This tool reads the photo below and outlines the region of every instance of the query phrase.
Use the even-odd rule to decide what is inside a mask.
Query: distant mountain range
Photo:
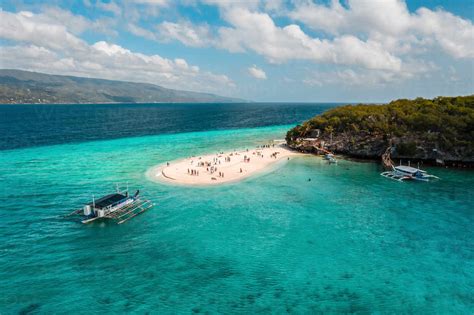
[[[18,70],[0,69],[0,104],[59,104],[104,103],[160,103],[164,102],[175,103],[193,102],[200,103],[216,103],[241,102],[244,100],[219,96],[211,94],[168,89],[153,84],[118,81],[70,76],[54,75]]]

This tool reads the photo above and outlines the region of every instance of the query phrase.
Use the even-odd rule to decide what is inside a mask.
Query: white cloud
[[[286,9],[285,2],[285,0],[269,0],[267,1],[263,1],[262,4],[263,8],[265,12],[273,12],[279,14],[283,13]]]
[[[115,2],[111,1],[107,3],[106,2],[98,1],[97,3],[97,7],[101,8],[103,10],[113,13],[113,14],[118,16],[121,15],[122,11],[122,10]]]
[[[260,5],[261,1],[259,0],[240,0],[242,1],[236,0],[202,0],[203,3],[210,5],[215,5],[219,7],[220,9],[225,10],[239,8],[251,10],[257,10]],[[276,1],[278,0],[274,0],[272,1]]]
[[[337,34],[344,24],[345,26],[345,10],[339,2],[338,0],[332,0],[331,6],[328,6],[306,2],[300,4],[296,6],[295,10],[289,13],[289,16],[295,20],[300,21],[314,29],[319,30],[323,30],[331,34]]]
[[[350,0],[343,6],[340,0],[332,0],[328,6],[310,1],[297,1],[291,10],[282,8],[282,2],[274,3],[262,1],[228,1],[204,0],[205,3],[218,6],[222,17],[229,25],[215,29],[216,36],[207,28],[203,36],[189,37],[170,32],[167,38],[178,40],[189,46],[214,46],[234,53],[251,51],[263,56],[271,63],[283,63],[294,60],[304,60],[322,64],[332,64],[341,69],[328,73],[326,83],[338,80],[352,85],[365,80],[369,84],[382,84],[424,76],[436,67],[425,67],[432,56],[426,58],[425,54],[433,54],[433,47],[439,47],[453,58],[467,58],[474,57],[474,28],[471,21],[463,19],[441,9],[433,10],[422,8],[413,13],[408,10],[406,3],[402,0],[369,1],[363,0]],[[326,36],[314,37],[304,32],[298,24],[278,26],[269,14],[258,10],[266,10],[274,14],[285,15],[319,32],[323,31]],[[185,34],[191,30],[195,30],[197,26],[189,24],[179,26],[179,30]],[[177,30],[178,24],[172,24]],[[199,41],[195,38],[206,38]]]
[[[232,52],[254,52],[265,57],[270,63],[283,63],[294,60],[303,60],[326,64],[357,66],[363,69],[382,70],[398,73],[404,69],[404,60],[432,51],[433,46],[438,46],[455,58],[466,58],[474,56],[474,28],[472,23],[443,10],[434,11],[423,8],[412,14],[408,9],[405,2],[401,0],[369,1],[365,0],[348,0],[347,6],[343,6],[339,0],[332,0],[329,5],[319,4],[309,1],[296,1],[291,11],[282,1],[251,0],[247,1],[217,0],[201,0],[205,4],[218,6],[222,17],[230,26],[212,28],[206,24],[193,24],[187,21],[166,21],[156,26],[157,33],[137,28],[131,30],[134,34],[155,40],[166,41],[177,40],[190,47],[199,47],[212,46]],[[266,10],[278,15],[286,14],[291,18],[315,30],[325,32],[328,36],[313,37],[304,32],[298,24],[278,26],[269,14],[258,10]]]
[[[177,40],[188,46],[197,47],[201,47],[207,45],[211,43],[211,38],[209,26],[205,24],[199,25],[194,25],[188,22],[183,22],[177,23],[169,22],[165,21],[158,25],[157,24],[158,38],[164,41]]]
[[[303,83],[311,86],[338,85],[342,84],[344,86],[366,86],[383,85],[388,83],[392,83],[403,79],[392,72],[380,71],[356,71],[350,68],[347,68],[331,72],[324,72],[316,74],[309,78],[304,79]]]
[[[361,0],[349,0],[347,9],[342,6],[339,0],[332,0],[329,6],[307,2],[298,3],[294,10],[289,13],[289,17],[301,22],[315,30],[325,32],[332,35],[347,34],[358,36],[367,36],[369,40],[377,41],[388,51],[392,53],[407,53],[413,50],[420,50],[419,46],[428,47],[438,44],[444,51],[456,58],[474,57],[474,27],[471,21],[463,19],[441,9],[435,11],[425,8],[420,8],[414,13],[410,13],[404,1],[398,0],[371,1]]]
[[[168,6],[169,4],[169,0],[133,0],[131,1],[140,4],[144,4],[156,6],[162,6],[160,7]]]
[[[82,33],[86,30],[91,30],[100,33],[113,36],[118,35],[116,31],[112,29],[117,23],[114,19],[105,17],[94,20],[92,20],[80,15],[74,15],[69,11],[61,9],[57,7],[50,7],[48,6],[43,9],[41,13],[35,14],[36,21],[45,23],[46,24],[59,24],[65,27],[70,32],[77,35]]]
[[[234,27],[224,27],[219,30],[219,37],[218,46],[233,52],[240,52],[248,50],[252,50],[266,57],[270,62],[279,63],[291,60],[308,60],[318,62],[352,65],[359,65],[371,69],[381,69],[398,70],[401,66],[401,60],[387,52],[377,42],[369,41],[365,42],[354,36],[347,35],[334,38],[333,40],[313,38],[304,33],[298,25],[293,24],[283,27],[276,26],[269,14],[251,12],[245,9],[238,8],[225,11],[225,18]]]
[[[2,47],[2,52],[0,56],[0,64],[13,68],[38,71],[55,74],[64,74],[104,78],[157,84],[167,87],[198,91],[217,92],[236,86],[227,76],[200,70],[198,66],[190,65],[183,59],[179,58],[172,60],[156,55],[150,55],[134,52],[121,46],[104,41],[100,41],[90,45],[70,32],[64,26],[50,22],[46,23],[41,16],[28,12],[13,13],[0,11],[0,18],[3,24],[0,30],[0,38],[11,40],[17,44]]]
[[[215,35],[207,24],[196,25],[186,21],[176,22],[165,21],[156,26],[157,34],[134,26],[129,28],[132,33],[150,39],[157,39],[163,41],[177,40],[188,46],[195,47],[213,46],[233,52],[241,52],[252,51],[264,56],[270,63],[282,63],[291,60],[307,60],[319,63],[326,63],[352,65],[357,65],[370,69],[385,69],[397,72],[400,68],[402,61],[384,49],[383,45],[376,41],[364,41],[352,35],[344,35],[330,39],[313,38],[308,35],[297,25],[293,24],[282,27],[277,26],[268,14],[256,12],[254,8],[258,8],[259,1],[242,2],[236,1],[218,1],[208,0],[204,3],[220,6],[222,17],[232,26],[218,28]],[[267,8],[269,4],[265,3],[263,7]]]
[[[259,68],[255,65],[253,65],[247,69],[250,75],[257,79],[264,80],[268,79],[267,78],[266,74],[263,70]]]
[[[138,26],[132,23],[129,23],[127,26],[127,30],[133,34],[137,36],[152,40],[157,40],[157,38],[156,36],[153,32]]]
[[[382,86],[394,83],[397,83],[420,77],[428,78],[430,73],[438,69],[439,68],[432,63],[409,60],[404,64],[403,68],[398,72],[380,70],[358,69],[352,67],[340,68],[331,71],[315,72],[301,81],[307,85],[313,86],[338,85],[364,87]]]
[[[0,20],[2,20],[2,26],[0,29],[0,37],[5,39],[29,43],[42,47],[59,50],[67,49],[74,50],[85,50],[87,46],[85,42],[68,31],[64,25],[57,23],[54,24],[42,15],[36,15],[30,12],[23,11],[16,14],[4,11],[0,11]],[[82,32],[84,28],[77,26],[76,32]]]
[[[94,48],[98,51],[102,52],[110,56],[116,55],[121,54],[119,55],[131,54],[131,51],[123,48],[120,46],[114,44],[110,44],[104,41],[99,41],[101,42],[97,42],[91,46]]]
[[[258,54],[271,63],[278,64],[289,63],[281,67],[302,69],[305,83],[315,85],[344,84],[360,88],[360,84],[380,86],[425,77],[438,68],[430,60],[436,61],[441,66],[455,65],[459,72],[450,76],[460,78],[458,82],[472,82],[472,72],[467,71],[474,56],[474,27],[471,20],[454,15],[440,8],[434,9],[421,8],[410,12],[404,0],[369,1],[365,0],[333,0],[329,1],[297,0],[290,2],[283,0],[183,0],[177,4],[168,0],[99,0],[83,2],[107,16],[105,11],[112,12],[114,17],[90,19],[53,6],[40,6],[42,12],[34,13],[25,11],[16,13],[0,10],[0,38],[5,39],[0,56],[1,65],[41,71],[150,82],[170,87],[210,91],[235,85],[228,77],[207,72],[181,58],[164,58],[158,55],[142,54],[112,43],[111,37],[117,34],[116,29],[125,30],[137,36],[160,42],[179,41],[190,47],[213,47],[236,53]],[[214,24],[201,23],[195,24],[180,15],[179,5],[194,10],[206,9],[204,5],[216,5],[221,20]],[[87,31],[108,35],[106,40],[91,44],[80,38]],[[259,67],[254,66],[244,70],[254,77],[266,77],[265,72],[258,74]],[[317,68],[324,72],[313,73]]]
[[[448,12],[440,10],[436,11],[432,11],[426,8],[422,8],[417,11],[417,15],[413,19],[414,28],[419,32],[427,36],[433,36],[436,42],[447,52],[451,55],[457,58],[474,58],[474,26],[471,21],[462,19]]]

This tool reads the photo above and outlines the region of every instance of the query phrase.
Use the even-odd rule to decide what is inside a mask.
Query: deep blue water
[[[472,171],[431,168],[427,171],[441,177],[440,181],[429,183],[400,183],[381,177],[379,163],[340,160],[335,166],[313,156],[295,157],[273,169],[237,183],[211,187],[187,187],[151,182],[146,175],[147,170],[158,164],[192,155],[243,148],[262,144],[271,139],[282,138],[292,125],[325,109],[322,105],[272,105],[244,104],[242,108],[224,105],[113,105],[60,107],[40,106],[0,107],[3,131],[9,136],[0,140],[4,149],[0,152],[0,314],[114,314],[118,313],[159,314],[221,313],[226,314],[311,314],[315,313],[346,314],[472,314],[474,309],[474,178]],[[91,196],[109,193],[115,183],[127,183],[133,188],[138,188],[158,205],[121,226],[104,222],[88,225],[61,216],[89,201]],[[53,112],[45,118],[39,114],[45,107]]]
[[[0,150],[34,146],[116,138],[163,134],[170,134],[186,132],[245,128],[292,124],[300,122],[339,104],[334,103],[322,104],[263,103],[245,103],[241,104],[120,104],[86,105],[0,105]]]

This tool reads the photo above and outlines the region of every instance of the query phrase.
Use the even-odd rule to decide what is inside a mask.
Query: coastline
[[[419,301],[406,299],[406,283],[415,278],[424,288],[436,288],[425,292],[433,300],[440,299],[441,305],[455,305],[445,312],[465,313],[467,308],[459,296],[471,293],[465,285],[472,277],[462,278],[453,292],[441,289],[453,286],[453,281],[463,275],[456,266],[463,266],[472,241],[470,226],[473,203],[469,197],[474,178],[461,170],[440,169],[433,173],[443,179],[433,184],[410,183],[402,184],[382,178],[376,163],[351,163],[338,156],[338,165],[330,165],[319,157],[308,154],[296,156],[289,161],[283,159],[239,182],[210,186],[191,186],[160,180],[158,185],[144,176],[150,167],[194,155],[207,155],[221,150],[228,152],[257,146],[282,137],[284,126],[143,136],[37,147],[0,153],[2,157],[4,208],[15,211],[4,211],[5,235],[3,244],[11,257],[5,266],[6,299],[5,310],[14,313],[29,305],[15,303],[17,296],[39,296],[40,312],[51,312],[65,305],[73,313],[82,308],[123,312],[123,290],[130,290],[126,283],[142,283],[145,279],[154,285],[133,287],[130,293],[140,297],[135,308],[141,310],[146,303],[158,310],[166,300],[164,312],[188,311],[197,306],[204,312],[233,311],[226,308],[244,293],[256,297],[263,292],[261,302],[258,297],[243,306],[242,311],[253,313],[256,302],[279,306],[282,300],[301,305],[297,311],[306,309],[307,292],[318,292],[321,300],[328,301],[341,290],[350,290],[360,297],[357,302],[392,305],[394,312],[409,312]],[[85,227],[69,220],[56,222],[53,216],[62,214],[91,199],[91,193],[109,193],[113,184],[127,182],[156,203],[156,207],[125,225],[97,224]],[[67,263],[62,270],[57,264],[65,257],[65,250],[92,262],[91,268],[100,272],[91,285],[70,290],[69,283],[82,283],[84,272],[79,269],[71,274]],[[104,280],[110,276],[111,254],[120,259],[113,262],[113,267],[125,270],[131,266],[152,272],[146,279],[141,272],[127,273],[126,280],[115,277],[105,284],[112,302],[107,305],[90,295],[90,290],[104,290]],[[39,259],[45,277],[27,287],[17,287],[17,283],[31,281],[31,266],[37,266]],[[208,279],[219,272],[213,285],[183,293],[183,285],[193,289],[197,279]],[[314,275],[314,263],[318,259],[318,270],[329,276],[308,285],[306,275]],[[343,312],[348,310],[345,299],[338,304],[327,302],[326,310]],[[391,277],[390,296],[373,296],[372,292],[387,290],[387,274]],[[67,246],[62,250],[50,250],[58,245],[57,238],[50,237],[52,228]],[[294,270],[296,261],[302,273],[282,277],[279,271]],[[215,298],[217,294],[220,299],[208,309],[200,306],[202,302]],[[417,262],[421,254],[427,257],[422,271]],[[78,234],[86,245],[78,247]],[[406,303],[393,305],[394,297]],[[57,290],[58,278],[65,287]],[[19,192],[12,199],[12,186]],[[400,195],[409,196],[409,200],[400,201]],[[292,283],[287,295],[282,289]],[[261,283],[261,275],[272,282]],[[108,248],[112,251],[97,251],[97,248]],[[179,298],[169,300],[170,292]],[[88,297],[77,302],[77,295]],[[45,228],[45,222],[52,222],[50,228]],[[33,251],[38,255],[21,255]],[[370,274],[369,269],[383,272]],[[284,306],[275,313],[287,311]],[[335,262],[343,262],[341,269]],[[367,261],[367,253],[373,254]]]
[[[271,166],[276,166],[292,158],[303,154],[295,151],[283,145],[278,145],[270,144],[251,149],[227,151],[199,156],[194,156],[165,163],[153,166],[147,170],[146,175],[149,180],[156,182],[192,186],[212,186],[238,182],[255,175],[267,172],[272,170]]]
[[[421,166],[425,166],[432,167],[448,169],[465,170],[470,170],[474,169],[474,162],[466,161],[458,161],[446,160],[442,165],[435,160],[429,159],[425,159],[413,157],[398,157],[394,159],[397,165],[401,163],[401,164],[405,164],[412,163],[413,165],[418,164]],[[365,156],[343,152],[337,150],[333,152],[339,158],[356,162],[361,163],[373,162],[381,164],[381,156]],[[318,156],[322,155],[313,151],[290,147],[290,149],[303,155]]]

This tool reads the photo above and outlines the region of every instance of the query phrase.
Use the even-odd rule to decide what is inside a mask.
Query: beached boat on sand
[[[142,213],[154,206],[154,204],[149,200],[141,197],[138,189],[133,196],[129,196],[128,188],[122,191],[117,187],[116,192],[97,199],[93,198],[92,202],[88,203],[81,208],[70,213],[66,216],[77,215],[82,215],[83,219],[80,221],[85,224],[102,219],[110,219],[114,221],[118,224],[121,224]]]

